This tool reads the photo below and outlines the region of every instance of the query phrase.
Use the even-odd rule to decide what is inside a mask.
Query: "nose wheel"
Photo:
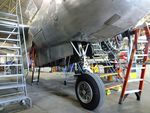
[[[99,77],[93,74],[81,74],[83,75],[79,75],[77,79],[75,87],[76,95],[82,107],[83,107],[89,110],[93,110],[97,108],[98,108],[98,109],[102,107],[105,95],[105,91],[104,88],[103,83]]]

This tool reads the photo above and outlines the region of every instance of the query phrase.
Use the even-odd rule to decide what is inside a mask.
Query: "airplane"
[[[28,23],[29,27],[28,34],[26,41],[28,50],[34,57],[35,66],[40,67],[57,66],[64,65],[70,63],[77,63],[79,68],[80,73],[76,74],[77,78],[75,88],[76,95],[82,107],[89,110],[94,110],[102,107],[105,97],[105,90],[104,85],[101,79],[97,76],[90,72],[86,59],[87,57],[91,57],[93,54],[92,48],[90,44],[92,42],[100,42],[112,37],[116,35],[124,32],[130,28],[134,28],[138,21],[148,14],[150,11],[150,0],[33,0],[29,0],[26,6],[25,13],[30,20]]]

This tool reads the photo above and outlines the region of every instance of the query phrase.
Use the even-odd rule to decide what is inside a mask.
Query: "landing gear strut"
[[[85,49],[83,48],[81,43],[78,43],[78,47],[76,48],[72,42],[71,43],[74,49],[79,56],[82,60],[78,63],[80,71],[80,74],[78,74],[75,87],[75,90],[77,98],[79,101],[82,107],[86,108],[84,109],[93,110],[100,109],[102,106],[104,102],[105,94],[104,84],[103,83],[99,76],[93,74],[88,63],[86,59],[86,54],[89,44],[86,45]]]

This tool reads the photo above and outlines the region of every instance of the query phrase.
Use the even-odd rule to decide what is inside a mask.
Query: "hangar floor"
[[[63,85],[63,78],[64,76],[60,73],[52,73],[54,74],[48,73],[42,73],[41,76],[39,85],[32,85],[34,86],[28,85],[28,93],[29,95],[32,99],[33,103],[33,107],[29,109],[27,109],[19,105],[8,106],[2,111],[0,111],[0,113],[95,113],[97,112],[89,111],[88,111],[82,108],[78,102],[75,96],[74,89],[74,84],[69,84],[66,86]],[[126,100],[123,105],[118,105],[119,94],[113,94],[109,96],[106,97],[104,106],[103,107],[101,111],[101,113],[149,113],[150,107],[149,109],[150,99],[149,97],[150,93],[150,88],[149,90],[150,84],[150,73],[148,72],[147,73],[147,79],[146,79],[144,91],[142,96],[142,100],[139,102],[135,100],[135,95],[130,95]],[[150,69],[150,67],[147,68],[149,68],[148,71]]]

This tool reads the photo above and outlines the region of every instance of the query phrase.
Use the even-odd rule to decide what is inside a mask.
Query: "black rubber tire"
[[[64,85],[66,86],[67,85],[67,81],[64,81]]]
[[[83,74],[84,75],[79,75],[76,81],[75,90],[77,98],[79,101],[82,107],[84,107],[86,109],[91,110],[95,110],[96,108],[101,109],[102,105],[103,105],[105,96],[105,92],[103,83],[100,78],[101,77],[99,77],[95,75]],[[93,94],[93,97],[90,103],[86,104],[82,102],[79,98],[77,91],[78,84],[82,81],[85,81],[91,86]]]

